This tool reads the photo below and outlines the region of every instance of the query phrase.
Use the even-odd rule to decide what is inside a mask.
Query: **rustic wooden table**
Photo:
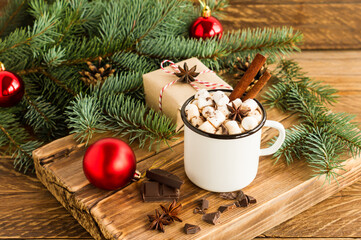
[[[90,239],[90,236],[56,200],[37,179],[34,175],[24,175],[13,170],[11,159],[2,157],[0,163],[0,239]],[[319,238],[340,239],[361,238],[361,180],[326,200],[280,225],[262,234],[257,238],[291,239],[314,239]],[[361,122],[361,51],[312,51],[295,55],[294,57],[311,76],[332,85],[339,90],[340,102],[333,108],[337,111],[346,111],[357,115],[356,121]]]

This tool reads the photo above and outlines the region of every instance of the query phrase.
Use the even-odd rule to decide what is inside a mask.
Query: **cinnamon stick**
[[[247,70],[236,86],[232,92],[229,97],[231,102],[237,98],[241,98],[252,81],[266,61],[266,58],[260,54],[257,54]]]
[[[267,71],[264,72],[264,73],[258,81],[248,92],[242,99],[242,101],[249,99],[252,99],[256,97],[261,90],[266,84],[271,77],[271,74]]]

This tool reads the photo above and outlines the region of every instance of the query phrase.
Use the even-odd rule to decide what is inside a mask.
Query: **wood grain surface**
[[[250,27],[266,27],[293,26],[295,29],[300,30],[304,33],[304,42],[303,49],[361,49],[361,31],[359,27],[361,24],[361,0],[317,0],[319,1],[306,0],[230,0],[230,6],[225,9],[225,16],[221,21],[224,26],[225,30],[240,29]],[[0,0],[0,7],[3,7],[7,1],[5,0]]]
[[[253,27],[263,27],[268,26],[270,27],[291,26],[298,30],[301,30],[304,34],[304,42],[303,49],[360,49],[361,45],[361,32],[359,28],[361,21],[361,16],[359,13],[361,9],[361,1],[354,0],[352,1],[330,1],[320,0],[316,1],[306,0],[270,0],[266,1],[256,0],[230,0],[230,7],[225,9],[226,16],[222,20],[226,30]]]

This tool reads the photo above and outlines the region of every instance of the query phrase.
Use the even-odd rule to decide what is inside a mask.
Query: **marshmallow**
[[[223,91],[218,91],[210,93],[206,90],[202,89],[195,94],[195,98],[191,103],[186,106],[185,111],[189,122],[195,127],[203,131],[208,133],[224,135],[231,134],[240,134],[256,128],[260,123],[262,121],[263,117],[257,102],[253,99],[249,99],[243,102],[238,98],[231,102],[230,103],[228,97]],[[228,106],[240,108],[242,116],[247,115],[240,123],[240,121],[228,119],[230,113]]]
[[[263,117],[261,113],[260,113],[258,109],[256,111],[250,112],[249,113],[247,116],[251,116],[257,119],[258,123],[260,123]]]
[[[227,95],[223,92],[222,91],[218,91],[213,94],[213,99],[218,106],[222,106],[227,104],[229,103],[229,99]]]
[[[258,122],[256,118],[252,116],[250,116],[243,118],[243,119],[241,124],[244,129],[248,131],[249,130],[251,130],[258,126],[259,123]]]
[[[195,104],[188,104],[185,109],[185,110],[187,117],[188,121],[195,117],[199,117],[200,115],[198,108]]]
[[[207,106],[213,106],[214,102],[213,104],[213,101],[211,97],[204,98],[202,97],[198,99],[198,105],[199,109],[202,109]]]
[[[241,133],[248,132],[241,126],[243,125],[239,122],[238,121],[238,125],[241,131]]]
[[[195,99],[190,103],[193,104],[197,106],[198,106],[198,100],[195,100]]]
[[[215,133],[215,134],[222,135],[223,134],[223,130],[222,127],[219,127]]]
[[[242,111],[251,111],[251,112],[255,111],[258,107],[258,105],[256,101],[252,99],[248,99],[242,103],[241,108]]]
[[[209,106],[205,107],[204,107],[202,111],[202,116],[206,118],[211,117],[215,115],[215,109],[213,107]]]
[[[233,121],[228,121],[225,123],[225,127],[226,127],[230,135],[231,134],[238,134],[242,133],[242,132],[239,126],[238,125],[237,121],[231,120]]]
[[[199,116],[200,117],[193,117],[190,121],[193,126],[198,128],[200,126],[204,123],[204,119],[203,118]]]
[[[211,97],[211,96],[207,90],[206,89],[202,89],[198,91],[197,91],[194,98],[197,99],[202,98],[206,98]]]
[[[221,112],[218,110],[217,109],[214,113],[214,116],[207,118],[207,122],[208,121],[216,128],[218,128],[226,119],[225,115]]]
[[[201,130],[205,132],[211,133],[215,133],[216,132],[216,128],[208,121],[206,121],[198,128]]]
[[[226,105],[222,106],[217,106],[217,110],[218,110],[223,113],[227,118],[229,114],[230,113]]]
[[[236,107],[237,109],[240,105],[241,107],[242,101],[240,98],[238,98],[234,100],[227,105],[232,106],[232,104],[233,102]]]

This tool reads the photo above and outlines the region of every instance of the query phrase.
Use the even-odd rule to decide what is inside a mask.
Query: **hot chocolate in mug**
[[[266,120],[266,113],[262,105],[256,100],[263,117],[259,125],[254,129],[244,133],[231,135],[221,135],[208,133],[200,130],[192,125],[187,119],[185,111],[186,106],[194,99],[194,95],[184,103],[181,109],[181,116],[184,123],[184,162],[185,172],[188,178],[196,185],[206,190],[216,192],[229,192],[239,190],[247,186],[253,181],[257,174],[259,159],[260,156],[270,155],[276,152],[281,146],[285,139],[285,130],[282,124],[276,121]],[[260,149],[261,141],[262,127],[271,127],[277,129],[279,133],[278,138],[272,146],[264,149]],[[233,90],[221,90],[229,93]],[[218,90],[212,90],[208,92],[217,91]]]

